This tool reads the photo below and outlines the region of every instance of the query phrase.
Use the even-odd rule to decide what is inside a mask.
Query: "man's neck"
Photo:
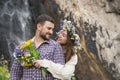
[[[34,41],[36,49],[37,48],[45,41],[40,37],[38,36],[35,36]]]

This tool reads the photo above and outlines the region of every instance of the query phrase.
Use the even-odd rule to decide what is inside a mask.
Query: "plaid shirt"
[[[40,59],[47,59],[52,61],[56,63],[65,64],[65,61],[63,52],[61,47],[58,43],[53,40],[50,39],[50,40],[43,43],[38,47],[38,49],[40,53]],[[44,80],[41,73],[41,70],[33,66],[31,67],[24,67],[19,64],[18,64],[16,60],[15,59],[11,68],[10,75],[10,80],[21,80],[23,77],[23,80]],[[57,80],[59,79],[53,78],[53,76],[48,72],[47,71],[47,75],[45,79],[46,80]]]

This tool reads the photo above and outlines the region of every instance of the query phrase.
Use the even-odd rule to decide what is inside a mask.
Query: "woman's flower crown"
[[[61,26],[59,27],[63,30],[60,30],[57,34],[59,34],[64,30],[67,30],[68,31],[68,35],[69,35],[71,40],[73,41],[75,46],[73,47],[75,48],[77,48],[73,50],[80,49],[81,49],[80,38],[78,34],[76,34],[75,27],[72,23],[72,22],[65,19],[64,21],[63,19]]]

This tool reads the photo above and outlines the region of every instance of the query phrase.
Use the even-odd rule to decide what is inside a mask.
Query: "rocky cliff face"
[[[89,51],[89,53],[95,54],[98,60],[100,60],[103,64],[106,69],[108,69],[109,72],[113,74],[113,78],[114,77],[118,80],[120,79],[120,48],[119,50],[120,44],[120,27],[119,29],[120,23],[120,4],[119,6],[120,0],[56,0],[56,3],[59,4],[60,8],[60,13],[64,13],[65,14],[64,17],[69,17],[70,15],[73,20],[78,26],[79,27],[81,32],[82,32],[81,37],[81,42],[84,42],[85,39],[85,43],[82,43],[83,47]],[[84,36],[84,40],[83,38],[82,36]]]

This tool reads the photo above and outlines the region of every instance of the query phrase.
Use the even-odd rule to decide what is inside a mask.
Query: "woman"
[[[66,64],[64,65],[58,64],[53,62],[49,60],[43,59],[45,60],[38,60],[34,62],[36,67],[40,68],[40,67],[44,67],[56,78],[63,80],[71,80],[71,77],[75,75],[73,74],[75,69],[75,65],[76,65],[78,60],[77,57],[77,52],[80,48],[81,50],[80,40],[79,36],[75,33],[75,28],[72,24],[71,21],[64,20],[62,26],[62,31],[61,29],[58,33],[58,36],[56,41],[61,44],[61,45],[63,49],[65,54],[65,58]],[[39,63],[39,66],[38,65]]]

